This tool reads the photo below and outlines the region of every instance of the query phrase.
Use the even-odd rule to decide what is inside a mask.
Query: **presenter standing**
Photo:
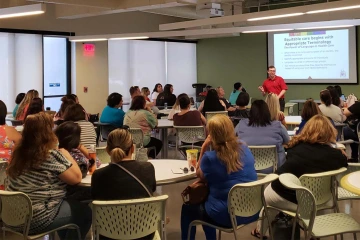
[[[273,66],[269,66],[268,69],[268,78],[263,82],[262,86],[257,87],[262,93],[264,95],[269,93],[273,93],[276,94],[279,100],[280,105],[280,109],[283,113],[285,106],[285,93],[288,88],[283,78],[279,76],[276,75],[276,68]]]

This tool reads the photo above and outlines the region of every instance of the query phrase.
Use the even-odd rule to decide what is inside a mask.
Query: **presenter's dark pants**
[[[280,106],[280,111],[284,112],[285,104],[285,99],[284,98],[280,98],[279,100]]]

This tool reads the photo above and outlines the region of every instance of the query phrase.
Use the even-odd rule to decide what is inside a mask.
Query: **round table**
[[[346,175],[342,178],[340,182],[341,186],[342,187],[350,192],[355,194],[360,195],[360,171],[358,171]]]
[[[157,159],[154,160],[147,161],[154,165],[156,182],[157,186],[172,184],[186,181],[191,180],[196,178],[196,173],[190,171],[185,174],[181,169],[185,167],[189,168],[186,160],[163,159]],[[91,186],[91,175],[87,175],[86,177],[82,179],[80,185],[85,186]],[[99,168],[107,166],[109,164],[102,164]]]

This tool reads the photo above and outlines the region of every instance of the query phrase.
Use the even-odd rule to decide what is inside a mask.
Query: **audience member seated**
[[[105,167],[95,171],[92,177],[91,187],[92,199],[105,201],[134,199],[150,197],[149,193],[152,195],[156,188],[155,170],[153,165],[148,162],[140,162],[132,159],[132,155],[135,150],[130,132],[124,129],[116,129],[110,133],[108,137],[106,150],[111,157],[111,163]],[[122,169],[122,167],[133,174],[137,179],[143,183],[146,189],[132,176]],[[141,239],[143,240],[153,239],[153,233]],[[103,236],[99,239],[110,239]]]
[[[257,176],[254,166],[254,158],[247,146],[242,142],[238,141],[234,133],[234,128],[232,123],[228,117],[224,115],[216,115],[209,120],[208,125],[209,134],[202,147],[196,171],[197,176],[208,184],[209,190],[209,195],[207,199],[204,203],[197,205],[187,205],[183,204],[181,215],[181,239],[186,240],[190,223],[195,220],[200,220],[204,221],[228,228],[232,227],[228,207],[228,193],[235,184],[251,182],[257,180]],[[247,217],[237,217],[237,224],[245,224],[253,221],[258,218],[258,214]],[[203,226],[204,231],[207,239],[216,239],[216,230],[207,226]],[[195,239],[196,229],[194,226],[191,230],[191,240]],[[207,151],[211,144],[213,151]]]
[[[332,104],[332,98],[329,90],[325,89],[320,92],[320,97],[321,103],[319,106],[319,108],[323,115],[330,118],[335,122],[341,123],[346,120],[346,116],[345,116],[340,108],[336,105]]]
[[[148,102],[151,102],[150,97],[149,99],[150,91],[148,87],[143,87],[141,90],[141,94],[146,98],[144,99]]]
[[[154,104],[156,104],[156,100],[158,95],[163,91],[162,86],[160,83],[157,83],[155,86],[151,95],[151,99]]]
[[[81,130],[80,143],[86,147],[89,151],[91,145],[96,145],[96,133],[94,127],[94,125],[87,120],[87,116],[83,108],[80,104],[75,104],[68,106],[64,114],[64,120],[67,121],[72,121],[80,125]]]
[[[179,94],[174,105],[173,106],[168,116],[169,121],[170,120],[173,120],[173,117],[175,114],[180,112],[180,108],[179,99],[184,96],[189,96],[185,93],[181,93],[183,94]]]
[[[44,107],[43,102],[41,98],[34,98],[30,103],[28,109],[26,113],[25,118],[25,120],[28,115],[29,115],[38,113],[44,111]]]
[[[344,113],[348,120],[348,126],[343,128],[344,138],[346,140],[350,139],[355,141],[354,143],[350,144],[352,152],[351,155],[351,161],[354,162],[358,162],[358,142],[359,140],[357,132],[357,126],[359,122],[360,118],[360,102],[356,101],[355,103],[348,108],[344,108]]]
[[[236,109],[232,117],[232,121],[235,127],[238,123],[239,123],[240,119],[247,118],[249,118],[250,114],[250,110],[248,109],[247,108],[248,105],[250,100],[249,94],[246,92],[240,92],[236,101]]]
[[[280,121],[285,128],[287,128],[287,127],[284,114],[281,110],[280,112],[280,107],[279,100],[276,94],[272,93],[270,93],[266,96],[265,101],[267,103],[270,113],[271,117],[271,121],[276,121],[274,120]]]
[[[236,82],[234,85],[234,89],[232,93],[230,94],[229,101],[231,105],[236,105],[236,101],[241,91],[242,93],[242,84],[240,82]]]
[[[292,138],[288,145],[287,158],[286,162],[277,170],[277,174],[291,173],[298,177],[307,174],[319,173],[327,171],[336,170],[342,167],[347,167],[347,160],[346,153],[342,150],[334,148],[336,140],[337,132],[327,117],[320,115],[315,115],[305,125],[300,135],[297,135]],[[282,185],[279,180],[276,180],[265,189],[264,193],[267,204],[281,209],[296,212],[297,206],[296,194],[294,190],[290,190]],[[273,211],[269,211],[270,223],[275,219],[276,212]],[[261,221],[259,221],[256,233],[259,235],[261,225]],[[267,221],[264,221],[264,233],[268,227]]]
[[[111,124],[111,125],[119,128],[123,126],[123,122],[125,114],[125,113],[121,108],[123,102],[121,94],[115,92],[111,94],[110,94],[107,99],[107,105],[103,110],[101,114],[100,121],[102,123],[107,123]]]
[[[331,100],[332,104],[339,107],[339,108],[343,107],[343,103],[341,103],[340,95],[338,94],[338,90],[333,86],[329,86],[325,89],[329,90],[331,96]]]
[[[225,103],[221,100],[220,100],[218,95],[215,89],[210,89],[204,101],[202,101],[198,109],[204,116],[206,112],[222,111],[226,111],[226,107]]]
[[[79,202],[65,199],[67,185],[75,185],[81,182],[81,172],[76,162],[65,149],[57,149],[58,140],[52,130],[53,126],[53,122],[50,116],[42,112],[34,115],[30,115],[26,118],[22,134],[22,138],[14,150],[12,155],[10,164],[7,170],[8,180],[7,191],[18,191],[27,194],[31,199],[33,214],[29,234],[35,234],[51,230],[67,224],[75,224],[80,227],[81,239],[85,239],[85,237],[90,228],[92,215],[91,210],[88,206]],[[74,230],[62,230],[57,232],[62,240],[71,239],[77,239],[77,232]],[[16,231],[23,232],[23,226],[10,227]]]
[[[218,92],[219,99],[223,101],[226,107],[226,109],[229,113],[230,116],[234,115],[234,110],[235,112],[236,108],[231,106],[230,102],[225,98],[224,99],[225,93],[224,89],[220,86],[216,88],[217,94]]]
[[[63,118],[65,111],[67,107],[76,103],[76,102],[73,97],[69,98],[68,95],[66,95],[61,98],[62,103],[58,112],[56,113],[54,117],[54,121],[55,125],[59,125],[64,122],[64,118]]]
[[[18,109],[19,105],[24,98],[25,97],[25,93],[19,93],[16,98],[15,101],[16,105],[14,109],[12,114],[14,118],[16,117],[16,113]]]
[[[311,99],[312,100],[308,100],[304,103],[302,111],[301,116],[302,119],[297,131],[296,130],[296,134],[300,134],[303,128],[307,122],[308,121],[314,116],[318,114],[321,114],[321,112],[317,104]]]
[[[131,86],[129,90],[129,92],[132,100],[135,96],[141,95],[141,92],[139,86]]]
[[[341,108],[344,107],[344,102],[346,101],[345,96],[342,92],[342,90],[340,86],[339,85],[335,85],[334,87],[336,90],[340,99],[340,103],[339,107]]]
[[[76,123],[69,121],[64,123],[63,123],[56,128],[55,133],[58,139],[59,144],[59,148],[67,150],[75,161],[76,161],[80,169],[82,174],[82,178],[86,177],[88,171],[95,163],[98,168],[102,163],[97,159],[89,161],[91,158],[88,151],[84,146],[80,144],[80,138],[81,130],[80,126]],[[80,201],[91,200],[91,192],[88,187],[78,186],[67,186],[67,199],[74,199]]]
[[[277,120],[271,121],[271,117],[269,109],[265,101],[261,100],[257,100],[253,102],[251,107],[249,119],[242,119],[236,127],[235,131],[238,137],[245,142],[250,146],[273,145],[277,145],[278,161],[278,168],[285,162],[285,152],[283,144],[287,144],[289,140],[289,136],[284,126]],[[265,173],[270,173],[272,169],[268,169],[263,171]]]
[[[167,103],[167,106],[172,106],[174,105],[176,101],[176,97],[173,93],[173,85],[169,84],[166,84],[164,88],[164,91],[158,94],[156,101],[156,106],[165,106],[165,103]]]
[[[158,154],[162,147],[162,141],[158,139],[151,137],[151,132],[157,125],[157,120],[154,114],[151,113],[150,110],[145,110],[146,102],[144,96],[135,96],[132,101],[130,109],[125,115],[124,120],[124,124],[132,128],[141,128],[143,132],[144,138],[144,142],[143,140],[144,147],[150,147],[155,146],[156,150],[156,154]],[[149,155],[152,159],[156,157],[154,151],[150,151]]]
[[[180,112],[175,114],[173,118],[174,124],[174,126],[201,126],[206,125],[206,120],[204,116],[198,111],[196,110],[190,110],[191,105],[189,97],[185,94],[184,95],[180,94],[178,100],[180,108]]]
[[[29,107],[30,102],[31,104],[32,99],[40,97],[39,96],[39,92],[33,89],[28,91],[24,98],[19,105],[18,109],[16,113],[15,119],[18,120],[24,121],[26,113]]]
[[[7,108],[4,102],[0,100],[0,161],[9,161],[15,144],[18,144],[21,139],[21,134],[16,131],[14,127],[7,126],[6,123]]]

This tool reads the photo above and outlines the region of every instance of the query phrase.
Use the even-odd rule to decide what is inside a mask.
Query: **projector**
[[[198,4],[196,8],[197,12],[198,15],[204,17],[220,17],[224,16],[224,11],[221,7],[221,4],[215,3],[205,3],[201,4]]]

